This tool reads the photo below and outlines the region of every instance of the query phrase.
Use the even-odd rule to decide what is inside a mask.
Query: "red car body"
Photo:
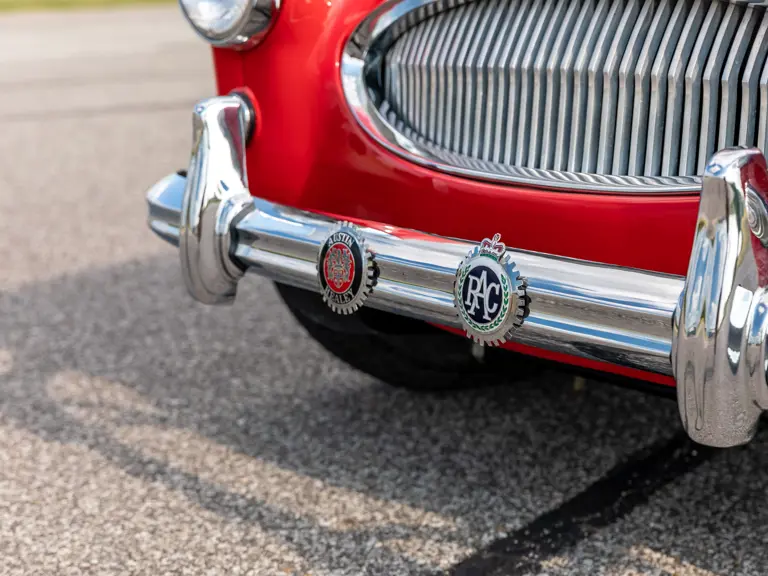
[[[375,227],[381,223],[445,236],[479,241],[491,232],[499,232],[510,247],[639,269],[679,275],[686,275],[699,200],[697,194],[659,195],[588,193],[492,183],[457,177],[413,164],[383,148],[365,132],[346,105],[339,70],[343,46],[360,22],[381,2],[377,0],[286,2],[268,36],[253,50],[213,49],[218,91],[222,95],[241,89],[251,97],[256,113],[256,131],[247,148],[247,169],[251,192],[272,201],[310,211],[333,215]],[[508,342],[504,347],[536,356],[673,386],[670,377],[571,356]]]

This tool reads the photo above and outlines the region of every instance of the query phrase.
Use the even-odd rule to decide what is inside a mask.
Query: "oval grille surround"
[[[716,150],[735,145],[767,148],[768,94],[768,13],[763,7],[721,2],[662,0],[479,0],[411,16],[383,57],[383,94],[378,111],[399,131],[444,155],[506,166],[562,172],[643,177],[693,176],[703,173],[706,162]]]

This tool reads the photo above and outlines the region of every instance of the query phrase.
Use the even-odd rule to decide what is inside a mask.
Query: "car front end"
[[[766,336],[768,329],[768,172],[763,154],[768,123],[768,13],[763,6],[738,2],[509,0],[371,0],[307,2],[267,0],[181,0],[182,10],[193,27],[212,44],[219,94],[195,106],[193,148],[188,169],[160,180],[148,193],[150,227],[179,248],[182,272],[190,295],[207,305],[233,302],[241,276],[253,272],[308,293],[328,314],[351,319],[371,309],[470,336],[475,354],[493,345],[527,355],[676,388],[683,425],[693,440],[718,447],[749,442],[768,403]]]

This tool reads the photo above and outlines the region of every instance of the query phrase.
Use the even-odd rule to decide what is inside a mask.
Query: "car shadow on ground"
[[[223,518],[257,523],[279,534],[313,566],[363,573],[372,554],[393,573],[429,573],[450,567],[468,555],[515,534],[537,518],[582,493],[622,461],[680,434],[675,402],[595,382],[576,392],[568,377],[553,372],[531,381],[447,394],[416,394],[388,387],[336,361],[304,333],[285,308],[270,283],[253,277],[244,281],[235,307],[209,308],[194,304],[183,290],[176,257],[171,255],[55,279],[0,295],[0,345],[5,359],[0,370],[0,423],[28,430],[50,442],[82,444],[131,476],[162,483]],[[768,571],[761,544],[768,535],[768,511],[763,504],[768,473],[765,433],[749,447],[715,454],[704,466],[660,489],[649,505],[632,511],[619,525],[604,528],[619,544],[604,554],[620,565],[639,543],[652,551],[680,557],[704,570],[734,574],[745,565]],[[730,550],[707,558],[695,557],[704,539],[716,548],[729,541]],[[585,542],[569,543],[587,548],[602,537],[584,534]],[[293,537],[304,530],[315,535],[309,540]],[[572,564],[564,573],[583,573]],[[652,530],[654,520],[665,528]]]

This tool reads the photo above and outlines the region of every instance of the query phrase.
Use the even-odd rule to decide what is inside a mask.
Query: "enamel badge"
[[[342,223],[330,235],[322,245],[319,254],[317,268],[323,299],[334,312],[341,314],[350,314],[359,309],[372,291],[375,284],[375,266],[372,253],[368,250],[365,243],[356,227],[348,223]]]
[[[468,337],[481,344],[498,345],[507,339],[509,334],[523,323],[526,313],[526,280],[520,276],[515,263],[510,260],[505,244],[500,241],[500,235],[496,234],[492,239],[484,239],[480,245],[471,250],[458,268],[454,288],[454,298],[459,317]]]

